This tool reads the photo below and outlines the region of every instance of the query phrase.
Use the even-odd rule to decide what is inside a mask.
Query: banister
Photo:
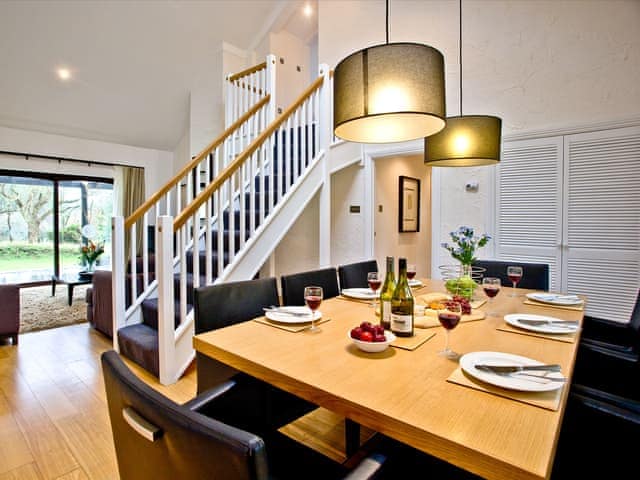
[[[270,101],[271,96],[267,95],[260,100],[250,109],[240,117],[219,136],[206,147],[190,162],[185,166],[160,189],[153,194],[128,217],[125,221],[125,229],[128,229],[140,219],[146,211],[147,211],[172,188],[179,183],[182,178],[187,175],[189,171],[196,167],[209,153],[221,144],[237,129],[260,109]]]
[[[301,94],[295,102],[291,105],[260,134],[251,143],[239,156],[235,159],[203,190],[194,199],[175,219],[173,227],[174,232],[183,226],[190,217],[194,215],[201,206],[220,186],[240,168],[247,158],[251,156],[259,146],[263,144],[283,122],[287,120],[298,108],[305,101],[321,86],[324,80],[324,76],[320,76]]]
[[[227,77],[227,81],[232,82],[238,79],[256,72],[266,68],[267,64],[266,61],[249,68],[235,74],[230,75]]]

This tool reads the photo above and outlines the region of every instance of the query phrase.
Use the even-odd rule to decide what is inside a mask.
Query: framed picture
[[[399,178],[399,232],[419,232],[420,224],[420,180],[416,178],[401,176]]]

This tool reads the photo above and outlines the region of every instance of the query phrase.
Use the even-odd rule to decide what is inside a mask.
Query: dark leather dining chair
[[[262,480],[277,478],[337,478],[344,475],[344,468],[337,464],[329,464],[309,449],[301,447],[296,450],[274,446],[268,459],[265,441],[257,435],[201,414],[203,408],[219,400],[234,389],[234,381],[226,382],[211,390],[204,392],[185,404],[176,404],[146,384],[133,374],[115,351],[107,351],[101,357],[110,419],[120,478],[124,480],[223,479]],[[385,458],[377,453],[369,457],[353,470],[349,479],[369,479],[378,472]]]
[[[510,266],[521,266],[523,269],[523,276],[516,286],[520,288],[547,291],[549,290],[549,265],[538,263],[527,263],[511,261],[489,260],[476,260],[472,265],[484,268],[483,277],[495,277],[500,278],[503,286],[513,286],[507,275],[507,268]]]
[[[323,298],[326,299],[338,296],[339,292],[337,272],[334,267],[281,276],[281,284],[283,304],[289,306],[299,306],[305,304],[304,297],[304,288],[311,285],[323,287]]]
[[[609,393],[640,400],[640,386],[637,381],[640,376],[640,289],[636,297],[636,302],[628,324],[589,316],[585,316],[583,323],[583,329],[578,349],[573,377],[574,382],[601,390]]]
[[[367,274],[370,272],[378,272],[378,267],[376,259],[338,266],[338,271],[339,285],[340,289],[353,288],[368,288]]]
[[[11,338],[14,346],[18,344],[18,337],[20,326],[20,290],[18,285],[10,284],[0,285],[0,305],[2,305],[2,312],[0,315],[0,338],[5,337]]]
[[[225,364],[196,351],[197,392],[200,393],[232,378],[237,384],[233,392],[217,403],[217,412],[211,412],[226,421],[260,433],[277,428],[313,410],[316,406],[291,394],[238,371]],[[198,334],[247,321],[264,315],[263,308],[279,304],[276,279],[272,277],[261,279],[223,283],[198,288],[194,292],[194,313],[195,333]]]
[[[570,391],[559,438],[551,480],[572,480],[576,478],[637,478],[637,441],[640,437],[640,401],[615,395],[579,384],[573,384]]]

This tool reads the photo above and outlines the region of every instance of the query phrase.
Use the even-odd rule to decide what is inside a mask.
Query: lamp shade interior
[[[334,133],[344,140],[366,143],[382,143],[406,141],[432,135],[445,127],[445,96],[444,58],[438,50],[426,45],[414,43],[392,43],[371,47],[358,51],[342,60],[337,66],[334,72]]]
[[[495,116],[479,115],[465,115],[447,118],[446,127],[441,131],[425,139],[425,164],[429,166],[477,166],[494,164],[500,161],[501,145],[501,119]]]

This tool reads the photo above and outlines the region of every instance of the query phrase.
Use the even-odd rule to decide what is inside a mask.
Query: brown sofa
[[[18,336],[20,324],[20,291],[18,285],[4,284],[0,286],[0,305],[2,305],[2,310],[0,313],[0,338],[5,337],[10,337],[14,345],[18,345]]]

